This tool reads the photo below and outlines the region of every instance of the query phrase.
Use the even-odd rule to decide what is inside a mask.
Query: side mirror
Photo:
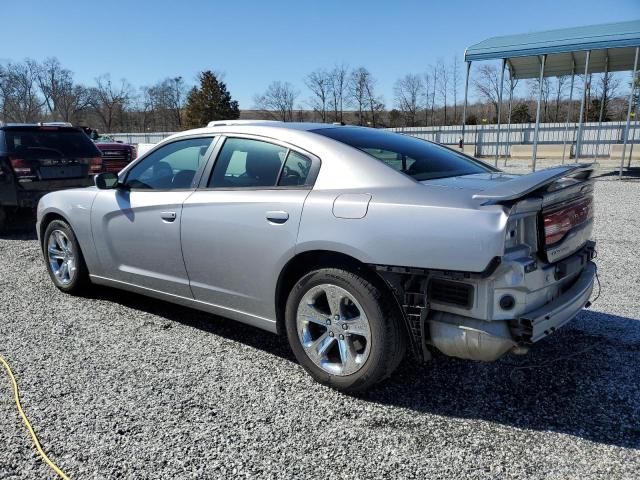
[[[118,188],[118,177],[116,174],[109,172],[101,173],[95,175],[94,180],[95,185],[98,189],[105,190],[110,189],[114,189]]]

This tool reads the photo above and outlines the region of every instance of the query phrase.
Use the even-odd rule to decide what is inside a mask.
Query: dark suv
[[[81,129],[72,127],[68,124],[0,124],[0,227],[1,229],[9,212],[22,208],[34,208],[40,198],[47,193],[58,190],[93,185],[93,175],[102,171],[102,157],[100,151]]]

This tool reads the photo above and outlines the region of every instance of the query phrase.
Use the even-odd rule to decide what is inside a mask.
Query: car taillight
[[[19,180],[25,180],[35,178],[30,165],[29,162],[24,159],[18,157],[10,156],[9,160],[15,175]]]
[[[102,164],[103,162],[102,157],[98,156],[100,157],[91,157],[89,167],[90,173],[95,174],[100,173],[102,170]]]
[[[545,242],[546,246],[551,245],[563,239],[566,234],[574,228],[593,218],[593,200],[591,196],[585,198],[566,206],[543,215]]]

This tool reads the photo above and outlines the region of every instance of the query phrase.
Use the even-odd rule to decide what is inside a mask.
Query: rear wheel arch
[[[275,294],[275,303],[278,334],[285,334],[285,313],[288,296],[295,284],[306,274],[322,268],[339,268],[360,275],[381,290],[397,306],[399,315],[403,315],[401,308],[389,286],[370,266],[351,256],[340,252],[325,250],[312,250],[299,253],[290,260],[283,268],[278,278]]]

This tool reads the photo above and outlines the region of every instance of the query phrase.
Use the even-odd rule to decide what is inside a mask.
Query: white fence
[[[599,130],[597,122],[583,124],[581,154],[586,157],[593,156],[596,151],[598,156],[609,156],[612,144],[623,144],[626,122],[604,122]],[[477,156],[495,156],[497,133],[497,125],[466,125],[464,139],[466,145],[475,145]],[[457,145],[462,135],[462,126],[441,126],[437,127],[416,127],[394,128],[390,130],[448,145]],[[578,123],[570,123],[567,130],[566,123],[546,123],[539,126],[539,144],[567,144],[567,156],[571,150],[571,146],[575,146],[577,139]],[[507,125],[501,125],[499,154],[503,156],[509,154],[510,144],[533,144],[535,123],[526,124],[512,124],[507,130]],[[156,143],[175,132],[149,132],[147,133],[117,133],[111,134],[116,140],[136,144],[141,143],[151,144]],[[629,143],[640,143],[640,127],[636,122],[632,122],[629,134]]]

